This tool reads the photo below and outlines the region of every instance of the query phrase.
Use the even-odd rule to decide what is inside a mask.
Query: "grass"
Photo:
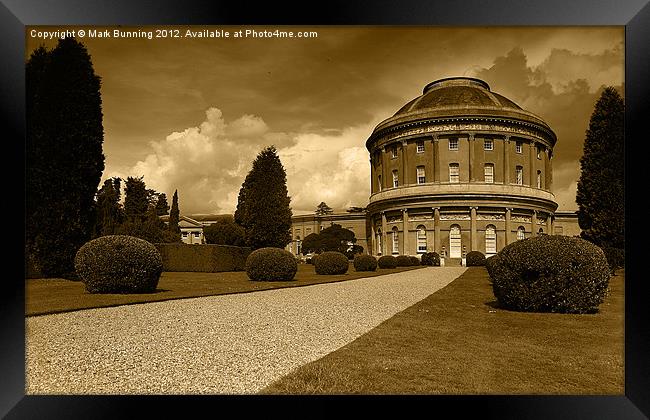
[[[624,394],[624,271],[610,279],[610,292],[598,313],[585,315],[522,313],[500,309],[495,301],[487,273],[483,267],[472,267],[448,286],[391,318],[351,343],[320,359],[301,367],[262,390],[262,394],[597,394]]]
[[[88,294],[82,282],[59,279],[26,279],[26,316],[50,314],[85,309],[186,298],[248,292],[287,287],[292,287],[349,280],[365,277],[370,277],[421,268],[422,267],[400,267],[393,269],[378,269],[374,272],[356,272],[351,264],[348,273],[341,275],[316,275],[313,265],[299,264],[297,273],[293,281],[269,282],[256,282],[249,280],[245,272],[200,273],[188,272],[163,272],[155,292],[139,294]]]

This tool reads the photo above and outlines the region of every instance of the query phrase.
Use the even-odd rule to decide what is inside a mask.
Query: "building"
[[[434,251],[447,258],[460,259],[473,249],[491,256],[513,241],[547,233],[570,235],[579,234],[576,214],[571,212],[555,213],[558,206],[551,191],[553,180],[552,171],[553,149],[557,141],[555,133],[542,119],[492,90],[487,83],[475,78],[455,77],[435,81],[425,86],[422,95],[410,101],[376,127],[366,142],[371,168],[371,192],[365,215],[366,231],[357,233],[357,238],[365,238],[365,248],[371,255],[415,255]],[[325,220],[312,215],[293,217],[291,252],[296,252],[308,226],[321,226]],[[330,216],[344,227],[354,221],[361,230],[360,214],[346,219],[344,213]]]
[[[367,218],[365,211],[358,212],[349,212],[320,215],[313,214],[292,216],[292,242],[287,245],[286,249],[295,255],[299,255],[301,251],[301,242],[307,236],[313,233],[318,233],[322,230],[335,224],[339,224],[344,228],[350,230],[354,233],[357,240],[356,245],[362,246],[365,252],[368,248],[367,237]]]
[[[181,241],[188,244],[204,244],[205,240],[203,232],[203,228],[225,218],[233,217],[230,215],[200,215],[179,216],[179,226],[181,233]],[[168,214],[160,217],[167,225],[169,221],[169,217]]]

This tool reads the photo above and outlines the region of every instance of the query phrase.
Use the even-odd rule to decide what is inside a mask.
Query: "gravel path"
[[[431,267],[411,271],[343,282],[274,290],[86,310],[26,318],[26,394],[245,394],[254,393],[303,364],[318,359],[352,341],[387,319],[443,287],[462,274],[464,267]]]

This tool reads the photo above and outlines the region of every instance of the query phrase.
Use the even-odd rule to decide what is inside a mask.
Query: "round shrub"
[[[420,260],[420,259],[414,256],[410,256],[409,259],[410,257],[411,266],[417,266],[421,265]]]
[[[349,267],[349,261],[346,255],[340,252],[334,251],[327,251],[319,255],[314,264],[316,273],[323,275],[345,274]]]
[[[440,257],[438,253],[434,252],[429,252],[422,254],[421,260],[421,264],[423,265],[436,266],[440,266]]]
[[[395,257],[388,255],[384,256],[382,256],[378,259],[377,263],[379,268],[396,268],[397,266],[397,260]]]
[[[288,281],[293,280],[298,268],[297,260],[291,253],[283,249],[271,247],[256,249],[248,256],[245,265],[245,270],[249,278],[254,281]]]
[[[376,258],[370,255],[364,254],[359,255],[355,256],[353,264],[355,269],[357,272],[364,271],[375,271],[377,267],[377,262]]]
[[[482,253],[478,251],[470,251],[466,256],[466,266],[485,266],[486,259],[483,253]]]
[[[124,235],[110,235],[97,238],[86,243],[77,251],[75,259],[75,269],[89,293],[146,293],[155,291],[163,268],[161,255],[154,245],[142,239]]]
[[[396,257],[396,262],[398,267],[403,267],[410,266],[412,265],[410,257],[406,255],[400,255]]]
[[[486,266],[492,281],[493,293],[502,307],[515,310],[533,312],[588,313],[596,312],[606,294],[610,276],[608,264],[603,251],[595,245],[580,238],[551,235],[544,235],[515,242],[507,246],[496,255],[490,258]]]

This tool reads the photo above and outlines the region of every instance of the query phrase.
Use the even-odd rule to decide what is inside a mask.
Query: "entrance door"
[[[450,235],[449,258],[461,258],[461,237],[460,226],[456,225],[452,225],[450,229]]]

